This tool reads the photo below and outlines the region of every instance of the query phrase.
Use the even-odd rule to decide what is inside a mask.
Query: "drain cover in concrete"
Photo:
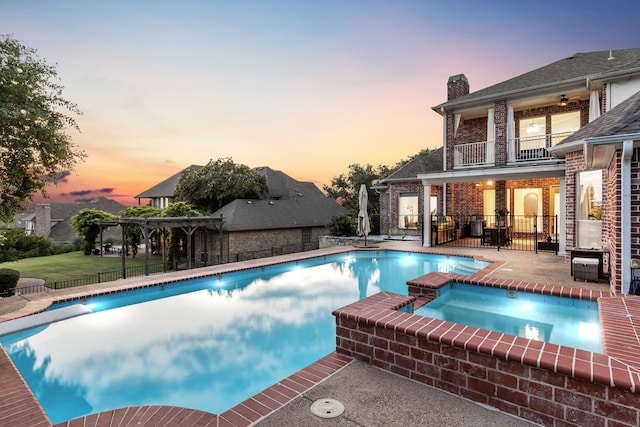
[[[315,401],[311,406],[311,412],[318,417],[327,419],[334,418],[339,416],[343,413],[345,408],[343,404],[335,399],[328,398],[324,398]]]

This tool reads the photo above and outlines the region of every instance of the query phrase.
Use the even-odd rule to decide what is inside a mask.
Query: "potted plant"
[[[499,226],[503,227],[505,225],[504,218],[508,217],[509,212],[507,208],[496,208],[495,211],[496,221]]]

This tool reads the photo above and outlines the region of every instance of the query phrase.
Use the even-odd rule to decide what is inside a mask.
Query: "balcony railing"
[[[540,135],[517,138],[509,141],[508,148],[509,162],[523,162],[544,160],[548,160],[554,158],[547,149],[557,144],[568,136],[573,132],[563,132],[552,134]],[[495,141],[483,141],[480,142],[460,144],[453,146],[454,154],[454,168],[464,168],[478,166],[495,165]]]
[[[548,150],[548,148],[552,147],[573,133],[571,132],[563,132],[561,133],[531,136],[527,137],[515,138],[509,146],[513,151],[509,153],[509,160],[512,161],[518,162],[546,160],[554,158]]]
[[[495,141],[484,141],[480,142],[461,144],[454,146],[454,168],[476,166],[491,165],[495,164]]]

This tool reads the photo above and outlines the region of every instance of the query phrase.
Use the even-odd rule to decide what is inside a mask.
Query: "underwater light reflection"
[[[599,337],[600,333],[600,329],[598,324],[591,322],[584,322],[580,321],[578,325],[578,334],[580,338],[585,339],[593,339]]]

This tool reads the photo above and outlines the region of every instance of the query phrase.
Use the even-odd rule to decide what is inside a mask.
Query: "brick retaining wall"
[[[577,425],[582,426],[636,426],[640,424],[640,396],[636,387],[640,383],[639,370],[605,355],[512,336],[398,311],[402,307],[410,307],[417,298],[382,292],[334,311],[336,319],[337,352],[411,379],[496,408],[500,410],[542,425],[555,426]]]

